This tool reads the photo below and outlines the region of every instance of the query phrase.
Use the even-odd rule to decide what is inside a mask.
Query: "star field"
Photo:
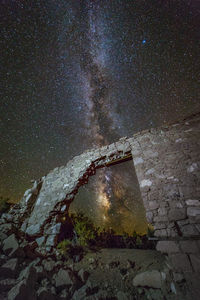
[[[6,196],[17,202],[23,194],[24,190],[30,187],[30,180],[39,178],[58,166],[63,165],[74,156],[79,154],[91,147],[104,145],[112,142],[123,136],[129,136],[146,128],[157,126],[170,121],[179,119],[200,110],[199,87],[199,42],[200,4],[197,0],[171,1],[130,1],[126,0],[106,1],[55,1],[51,0],[43,1],[2,1],[0,14],[1,36],[0,44],[1,54],[0,147],[0,195]],[[97,190],[102,188],[103,178],[99,186],[95,183]],[[103,192],[109,188],[109,182],[107,187]]]

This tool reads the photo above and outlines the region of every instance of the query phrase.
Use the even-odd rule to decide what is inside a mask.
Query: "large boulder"
[[[73,285],[74,282],[73,281],[71,278],[70,273],[70,271],[62,269],[61,269],[57,272],[59,273],[54,274],[53,279],[54,283],[55,281],[55,286],[58,287],[68,285]]]
[[[149,271],[146,271],[142,273],[136,275],[133,280],[133,285],[137,287],[138,286],[145,286],[160,289],[162,286],[162,278],[161,273],[157,270],[153,270]]]

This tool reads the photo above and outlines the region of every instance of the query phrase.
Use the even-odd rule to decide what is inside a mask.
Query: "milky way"
[[[41,177],[55,167],[66,164],[68,160],[89,148],[104,145],[112,142],[123,136],[129,136],[146,128],[157,126],[167,122],[179,119],[198,111],[200,107],[198,76],[199,72],[199,17],[200,13],[199,2],[195,0],[187,1],[130,1],[126,0],[106,1],[13,1],[1,1],[1,81],[0,128],[1,137],[0,150],[0,194],[18,201],[26,188],[30,188],[30,180]],[[114,195],[113,182],[126,171],[103,170],[96,185],[98,191],[94,203],[100,198],[107,206],[107,218],[111,218],[114,203],[108,199],[110,187]],[[114,210],[122,210],[124,202]]]

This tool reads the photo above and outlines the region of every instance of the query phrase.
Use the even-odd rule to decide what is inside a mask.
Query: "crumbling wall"
[[[132,139],[122,138],[117,142],[107,146],[97,149],[93,149],[73,158],[67,165],[53,170],[39,181],[41,186],[40,191],[37,195],[37,198],[33,197],[32,189],[26,191],[24,196],[20,204],[21,207],[23,207],[24,215],[26,215],[21,226],[21,230],[32,239],[36,238],[36,242],[39,237],[43,236],[43,243],[49,248],[55,245],[57,236],[60,230],[61,224],[61,216],[65,215],[68,210],[70,204],[73,200],[80,186],[87,183],[89,177],[95,174],[97,168],[104,167],[113,162],[119,159],[124,159],[131,155],[131,145]]]
[[[196,298],[199,298],[200,262],[200,115],[196,115],[180,123],[168,127],[164,127],[137,134],[132,145],[132,154],[136,171],[145,208],[148,222],[154,226],[155,230],[155,235],[159,240],[156,247],[157,250],[167,254],[169,258],[169,263],[173,273],[174,281],[179,282],[186,280],[189,290],[197,292]]]
[[[130,138],[122,138],[117,142],[105,147],[88,151],[68,162],[66,166],[55,169],[45,176],[34,182],[33,187],[26,191],[20,203],[14,206],[8,214],[3,214],[0,220],[1,229],[0,242],[5,253],[10,248],[16,248],[13,250],[33,251],[37,254],[45,254],[54,249],[60,229],[62,216],[65,215],[80,186],[87,183],[89,176],[94,175],[97,168],[105,167],[117,161],[122,161],[128,158],[132,158],[134,164],[140,190],[146,212],[147,220],[155,227],[155,235],[158,239],[157,250],[168,254],[170,267],[173,274],[174,282],[180,282],[186,279],[189,289],[199,291],[200,267],[200,139],[200,113],[182,122],[156,129],[147,130],[137,134]]]
[[[139,181],[142,198],[145,206],[147,219],[155,228],[155,235],[161,237],[195,237],[200,235],[200,138],[200,116],[198,115],[186,121],[168,127],[164,127],[143,132],[135,135],[132,145],[132,152],[136,173]]]
[[[41,179],[34,182],[33,188],[25,192],[24,196],[18,206],[12,212],[16,222],[20,225],[20,229],[29,240],[36,240],[39,246],[43,245],[48,251],[55,245],[57,236],[60,230],[61,225],[60,221],[62,216],[67,212],[70,204],[73,200],[80,186],[87,183],[89,176],[94,175],[97,168],[104,167],[117,160],[123,160],[132,155],[136,173],[138,179],[142,197],[146,211],[147,220],[155,227],[155,236],[165,238],[199,237],[200,233],[200,202],[199,198],[200,184],[200,153],[199,149],[200,143],[200,116],[196,115],[186,121],[160,128],[148,130],[137,134],[130,138],[123,138],[113,144],[97,149],[93,149],[75,157],[64,166],[55,169]]]

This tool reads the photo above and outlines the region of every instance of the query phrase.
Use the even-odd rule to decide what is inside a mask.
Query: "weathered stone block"
[[[169,200],[169,205],[171,209],[184,208],[185,206],[185,202],[182,200],[183,201],[179,200]]]
[[[159,230],[155,230],[154,235],[157,237],[167,237],[168,235],[167,230],[165,229],[161,229]]]
[[[154,288],[161,288],[162,284],[162,277],[160,272],[156,270],[151,270],[153,271],[147,271],[136,275],[133,280],[133,285],[136,286],[146,286]]]
[[[167,225],[166,223],[155,223],[154,225],[154,229],[166,229]]]
[[[181,220],[186,218],[186,209],[184,208],[177,209],[179,208],[175,209],[171,209],[169,212],[168,216],[170,221],[172,221]]]
[[[158,241],[157,245],[156,246],[156,250],[161,252],[164,253],[176,253],[180,252],[179,247],[177,242],[173,241]]]
[[[185,225],[181,227],[181,230],[183,234],[183,236],[189,237],[192,236],[198,236],[199,234],[199,233],[194,224],[187,224],[189,225]]]
[[[187,210],[187,214],[189,217],[193,217],[200,216],[200,208],[194,207],[188,207]]]
[[[186,240],[188,241],[180,241],[180,246],[181,250],[185,253],[198,253],[199,251],[196,241]]]
[[[167,215],[168,210],[164,207],[160,208],[158,210],[158,215],[162,216]]]
[[[189,224],[189,219],[188,218],[186,219],[177,221],[178,225],[182,227],[183,226]],[[173,225],[174,227],[174,222],[172,223]]]
[[[57,272],[59,273],[54,274],[53,279],[55,282],[55,286],[58,287],[66,285],[71,285],[73,284],[73,280],[72,280],[70,275],[69,272],[69,271],[61,269]]]
[[[200,201],[199,200],[195,200],[190,199],[186,200],[186,204],[189,206],[200,206]]]
[[[159,222],[163,223],[164,222],[168,222],[168,217],[166,216],[156,216],[153,218],[154,222],[158,222],[159,224]]]
[[[170,254],[170,258],[172,263],[172,265],[174,268],[174,270],[180,272],[180,271],[185,272],[192,272],[192,268],[188,257],[186,254],[178,253],[180,254]]]

